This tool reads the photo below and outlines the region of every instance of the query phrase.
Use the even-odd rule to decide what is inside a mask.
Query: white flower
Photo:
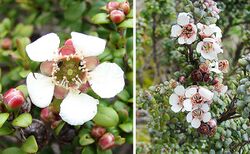
[[[191,123],[191,126],[195,128],[199,128],[200,124],[201,126],[201,121],[206,122],[208,122],[211,118],[211,113],[207,111],[209,111],[209,105],[206,103],[203,104],[201,104],[194,107],[191,112],[188,113],[186,117],[187,122]]]
[[[225,94],[227,92],[228,88],[228,86],[223,85],[223,84],[219,82],[214,85],[214,90],[218,92],[220,94]]]
[[[198,105],[199,105],[203,104],[207,102],[211,102],[214,94],[212,92],[205,88],[200,86],[194,86],[189,88],[188,88],[185,93],[186,100],[185,98],[183,105],[184,103],[185,108],[188,108],[189,110],[190,111]]]
[[[190,21],[190,15],[187,13],[180,13],[178,16],[177,20],[177,24],[172,26],[171,31],[171,37],[177,37],[178,39],[178,43],[181,44],[189,44],[193,43],[196,39],[197,35],[197,30],[196,26],[192,23]]]
[[[220,28],[214,24],[208,25],[209,26],[199,23],[198,22],[197,26],[200,31],[199,34],[202,38],[205,38],[210,37],[215,39],[220,40],[222,36],[222,33]]]
[[[198,53],[201,53],[202,57],[209,60],[216,60],[218,59],[217,56],[218,53],[222,53],[223,51],[218,43],[216,43],[216,40],[211,38],[204,38],[203,41],[199,42],[197,45],[196,49]]]
[[[216,74],[222,73],[220,69],[219,68],[219,62],[217,61],[207,61],[209,68],[210,71],[213,72],[218,73]]]
[[[60,106],[60,115],[63,120],[72,125],[80,125],[92,119],[97,114],[97,105],[99,101],[88,95],[80,92],[79,90],[82,85],[89,84],[93,91],[101,97],[104,98],[109,98],[113,97],[121,91],[123,90],[124,84],[124,73],[120,67],[117,64],[105,62],[94,67],[89,65],[88,62],[90,56],[98,56],[105,50],[106,41],[97,37],[87,35],[75,32],[71,32],[72,41],[67,41],[63,47],[59,48],[60,41],[58,36],[54,33],[50,33],[40,38],[26,47],[26,51],[31,60],[39,62],[53,61],[53,69],[51,76],[46,76],[39,73],[31,73],[28,75],[26,80],[28,92],[33,103],[40,108],[48,107],[52,100],[55,88],[57,86],[64,88],[69,91],[63,100]]]
[[[190,111],[190,109],[184,107],[186,106],[183,105],[183,101],[185,100],[185,88],[181,85],[179,86],[178,86],[174,89],[174,93],[169,97],[169,103],[172,105],[171,110],[175,112],[178,112],[182,110],[183,111]]]

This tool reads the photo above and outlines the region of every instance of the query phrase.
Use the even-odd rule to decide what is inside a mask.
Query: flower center
[[[187,38],[193,37],[191,36],[195,33],[191,24],[187,24],[189,25],[184,26],[182,30],[182,34],[180,34],[184,37],[188,37]]]
[[[80,87],[82,85],[86,83],[88,78],[88,71],[86,68],[86,61],[85,61],[83,56],[75,55],[66,55],[68,56],[63,56],[59,57],[56,59],[54,59],[54,63],[55,62],[53,66],[52,77],[54,84],[55,84],[66,89],[78,90]]]
[[[192,111],[192,116],[197,118],[202,117],[203,111],[199,109],[194,109],[196,110]]]
[[[200,104],[204,101],[203,100],[202,96],[198,93],[194,94],[191,98],[192,103],[196,104]]]
[[[203,45],[202,50],[206,52],[207,53],[212,52],[214,50],[213,45],[213,43],[211,42],[204,42]]]
[[[185,100],[184,96],[178,96],[178,103],[179,105],[183,105],[184,100]]]

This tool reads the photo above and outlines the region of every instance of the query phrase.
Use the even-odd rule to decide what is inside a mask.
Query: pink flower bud
[[[64,46],[59,49],[59,53],[63,55],[68,55],[75,54],[75,52],[76,52],[74,47],[73,44],[72,40],[70,39],[69,39],[66,41],[65,42]]]
[[[209,68],[207,64],[205,63],[203,63],[199,65],[199,70],[203,73],[209,73]]]
[[[52,114],[49,109],[49,107],[45,107],[47,108],[43,108],[40,113],[40,117],[42,121],[47,122],[49,122],[52,115]]]
[[[96,137],[94,138],[99,138],[103,136],[105,134],[106,130],[104,127],[98,126],[94,126],[91,131],[91,136]]]
[[[107,133],[105,134],[99,139],[98,144],[102,150],[106,150],[112,148],[115,144],[115,139],[114,135],[110,133]]]
[[[54,62],[52,61],[45,61],[41,63],[40,68],[41,73],[47,76],[51,76],[52,75],[53,67]]]
[[[228,60],[220,60],[218,66],[219,64],[219,70],[223,72],[223,73],[227,73],[229,68],[229,64]]]
[[[56,86],[55,87],[54,91],[54,95],[57,99],[61,99],[65,98],[68,93],[68,90],[62,87]]]
[[[215,119],[212,119],[208,121],[208,125],[212,128],[217,127],[217,123]]]
[[[6,92],[4,93],[3,97],[3,101],[7,106],[8,107],[11,109],[15,109],[21,107],[25,101],[24,95],[20,90],[13,88],[10,89]]]
[[[201,72],[199,70],[195,70],[191,73],[191,77],[194,82],[201,82],[203,80],[203,76]]]
[[[125,18],[125,16],[124,12],[123,12],[119,10],[113,10],[110,14],[110,19],[112,22],[117,24],[122,22]]]
[[[3,39],[1,44],[2,48],[6,50],[11,48],[12,44],[12,43],[11,39],[7,38]]]
[[[129,14],[130,10],[130,7],[129,2],[121,2],[119,8],[119,9],[123,11],[126,15]]]
[[[185,83],[186,79],[185,80],[185,76],[180,76],[179,79],[180,84],[181,83]]]
[[[119,2],[109,2],[108,4],[107,2],[106,8],[109,13],[114,10],[118,9],[120,4]]]

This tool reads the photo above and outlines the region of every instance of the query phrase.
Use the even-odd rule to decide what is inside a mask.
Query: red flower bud
[[[91,136],[96,137],[94,138],[99,138],[105,134],[106,130],[104,127],[98,126],[94,126],[91,131]]]
[[[121,11],[122,10],[126,15],[129,14],[130,10],[130,7],[129,2],[121,2],[119,7]]]
[[[15,109],[20,107],[24,104],[25,100],[24,95],[21,91],[17,89],[12,88],[10,89],[6,92],[4,93],[3,97],[3,101],[7,106],[8,107],[11,109]]]
[[[212,82],[213,85],[217,85],[215,84],[219,83],[219,79],[216,77],[215,77]]]
[[[125,18],[125,16],[124,12],[123,12],[119,10],[113,10],[110,14],[110,19],[112,22],[117,24],[122,22]]]
[[[203,81],[206,82],[210,82],[211,80],[210,75],[208,73],[204,73],[206,74],[203,74]]]
[[[216,120],[212,119],[210,120],[206,123],[202,122],[199,128],[198,127],[198,132],[200,133],[208,136],[211,137],[216,133],[217,125],[217,124]]]
[[[47,76],[51,76],[52,75],[53,67],[54,62],[52,61],[45,61],[41,63],[40,68],[41,73]]]
[[[43,108],[40,113],[40,117],[43,122],[47,123],[51,123],[51,127],[54,128],[54,126],[59,124],[60,120],[60,116],[59,116],[58,112],[53,109],[53,106],[48,106],[50,107]]]
[[[1,44],[2,48],[6,50],[11,48],[12,44],[12,43],[11,39],[7,38],[3,39],[3,40]]]
[[[98,144],[102,150],[106,150],[112,148],[115,144],[115,139],[114,135],[110,133],[107,133],[105,134],[99,139]]]
[[[195,70],[191,73],[191,77],[194,82],[201,82],[203,80],[203,76],[201,72],[199,71],[201,70]]]
[[[107,2],[106,8],[109,13],[114,10],[118,9],[120,4],[119,2],[109,2],[108,4]]]

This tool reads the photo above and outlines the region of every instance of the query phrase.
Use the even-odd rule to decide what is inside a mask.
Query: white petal
[[[43,36],[32,43],[26,46],[26,51],[30,59],[34,61],[41,62],[48,60],[49,60],[53,59],[58,52],[59,44],[60,44],[60,40],[58,36],[54,33],[50,33],[48,34]]]
[[[94,92],[103,98],[109,98],[113,97],[117,94],[123,90],[125,84],[124,77],[124,73],[123,71],[117,64],[113,63],[104,62],[96,67],[91,73],[90,71],[90,77],[89,82]]]
[[[214,33],[214,29],[210,27],[206,27],[203,31],[206,36],[210,36]]]
[[[178,25],[173,25],[171,29],[171,37],[177,37],[181,34],[182,30],[182,28]]]
[[[197,52],[199,53],[203,52],[202,51],[203,42],[202,41],[198,43],[196,49]]]
[[[187,122],[191,122],[193,119],[192,112],[189,112],[186,117]]]
[[[72,32],[71,34],[73,45],[77,53],[81,53],[82,55],[86,57],[93,56],[97,56],[101,54],[104,51],[106,43],[106,40],[93,36],[87,35],[80,33],[76,32]]]
[[[197,88],[195,87],[190,87],[192,88],[188,88],[185,93],[185,96],[188,98],[192,97],[193,95],[197,93]]]
[[[216,53],[223,53],[223,51],[218,43],[214,43],[213,46]]]
[[[179,86],[177,86],[174,90],[175,93],[179,96],[184,96],[185,92],[185,88],[181,85]]]
[[[179,45],[180,44],[184,44],[185,42],[185,41],[184,37],[179,37],[178,40]]]
[[[27,77],[26,82],[29,95],[31,99],[32,103],[38,107],[43,108],[49,106],[52,100],[54,91],[54,85],[51,78],[38,73],[35,73],[33,77],[33,73],[29,73],[29,74]]]
[[[211,113],[209,112],[205,112],[207,113],[204,113],[202,118],[203,122],[208,122],[211,118]]]
[[[171,105],[175,105],[178,104],[179,99],[178,96],[178,94],[177,96],[174,92],[169,98],[169,102]]]
[[[188,15],[188,13],[182,13],[184,12],[180,13],[179,14],[177,19],[177,23],[182,26],[184,26],[188,24],[189,24],[190,18]]]
[[[99,102],[98,100],[86,94],[82,93],[79,94],[77,93],[70,92],[62,102],[60,106],[60,112],[59,114],[63,120],[71,125],[81,125],[90,120],[93,119],[97,112],[97,105]]]
[[[201,54],[203,58],[210,60],[214,60],[218,59],[217,54],[216,52],[209,52],[207,53],[202,51]]]
[[[214,93],[213,93],[209,90],[205,88],[201,87],[199,87],[199,94],[205,98],[209,101],[212,100]]]
[[[198,118],[194,118],[196,119],[193,119],[191,123],[192,127],[196,128],[200,128],[199,127],[201,124],[200,120]]]
[[[204,112],[208,112],[210,108],[208,104],[206,103],[204,104],[203,104],[201,108]]]
[[[179,112],[182,108],[182,106],[180,105],[173,105],[171,108],[171,110],[175,112],[175,113]]]
[[[196,33],[194,34],[189,38],[186,40],[187,45],[188,44],[191,44],[195,41],[197,37]]]
[[[191,111],[192,109],[192,103],[190,99],[186,99],[185,101],[184,99],[183,105],[186,111]]]
[[[202,30],[204,26],[204,25],[200,23],[197,24],[198,29]]]

